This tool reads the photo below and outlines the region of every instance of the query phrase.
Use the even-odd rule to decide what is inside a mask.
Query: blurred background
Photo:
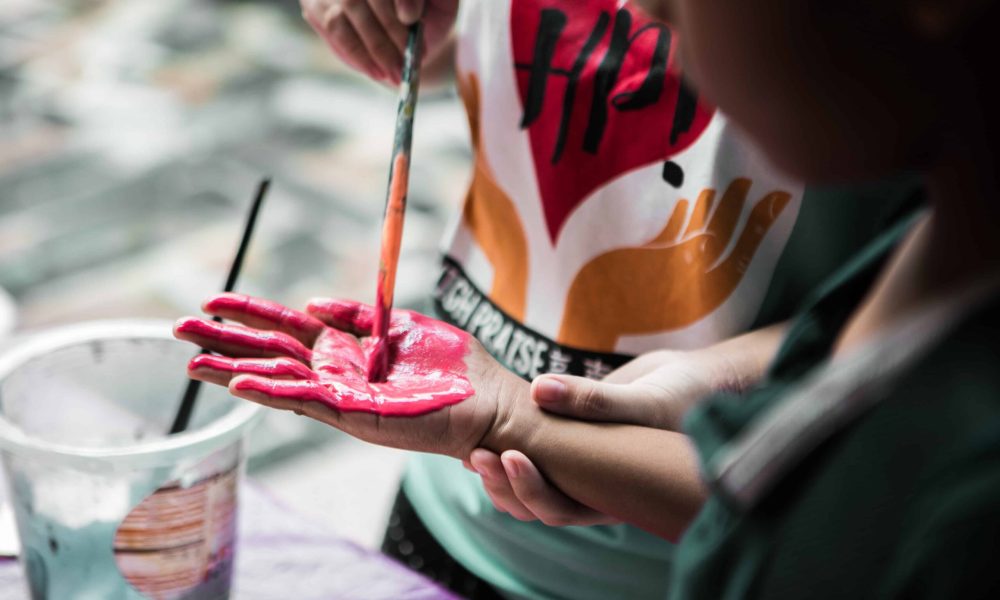
[[[172,319],[197,312],[200,300],[222,287],[256,183],[265,174],[274,178],[238,289],[298,307],[312,296],[328,295],[373,300],[379,235],[397,98],[394,90],[370,82],[342,67],[302,20],[297,0],[3,0],[0,4],[0,341],[58,324],[100,318],[154,317]],[[365,546],[376,547],[398,480],[404,453],[369,446],[294,415],[272,413],[254,436],[250,474],[287,504]],[[426,310],[437,273],[439,240],[466,187],[470,159],[466,120],[449,85],[424,90],[417,113],[409,203],[396,295],[399,306]]]

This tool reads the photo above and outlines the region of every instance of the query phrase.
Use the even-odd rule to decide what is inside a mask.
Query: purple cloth
[[[251,482],[241,487],[238,543],[234,589],[231,597],[235,600],[272,600],[276,598],[294,598],[298,600],[398,600],[453,600],[456,596],[389,558],[339,538],[327,530],[290,511],[258,485]],[[0,559],[0,600],[20,600],[28,597],[21,567],[16,560]]]

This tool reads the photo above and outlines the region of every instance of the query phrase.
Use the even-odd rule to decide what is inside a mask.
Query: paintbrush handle
[[[223,287],[223,292],[233,292],[238,280],[262,203],[268,192],[271,182],[270,178],[264,178],[259,183],[244,226],[241,239]],[[170,428],[169,433],[174,434],[184,431],[188,426],[200,390],[201,382],[194,379],[189,379],[176,414]],[[217,316],[212,319],[217,322],[221,322],[222,318]],[[202,350],[203,355],[208,350]]]
[[[407,46],[405,50],[399,102],[397,112],[392,158],[390,166],[386,204],[383,219],[380,260],[376,296],[375,315],[372,334],[375,339],[369,359],[369,381],[384,381],[388,372],[389,360],[387,341],[397,267],[399,258],[408,188],[410,155],[414,117],[419,86],[419,53],[423,26],[419,22],[409,27]]]

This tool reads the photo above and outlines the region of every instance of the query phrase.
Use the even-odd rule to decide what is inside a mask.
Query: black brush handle
[[[232,292],[239,277],[260,209],[271,183],[270,178],[264,178],[260,182],[248,215],[241,240],[227,277],[223,292]],[[175,434],[183,431],[187,428],[196,403],[201,384],[198,380],[190,379],[182,397],[181,402],[168,434]],[[216,322],[221,322],[222,318],[217,316],[212,318]],[[207,350],[202,350],[202,354],[207,353]]]

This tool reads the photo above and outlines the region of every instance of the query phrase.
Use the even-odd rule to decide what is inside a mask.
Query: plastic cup
[[[105,321],[60,328],[35,335],[0,356],[0,446],[21,543],[21,558],[33,599],[227,598],[231,587],[236,536],[237,492],[244,468],[246,435],[261,413],[261,407],[232,398],[220,387],[204,385],[188,431],[172,436],[166,435],[186,384],[185,365],[196,349],[172,338],[169,322]]]

